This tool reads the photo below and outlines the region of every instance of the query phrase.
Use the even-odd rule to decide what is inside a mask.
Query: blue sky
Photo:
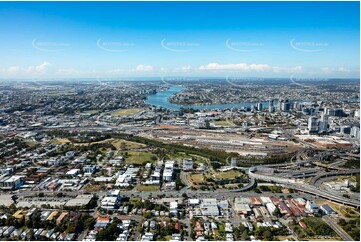
[[[142,77],[181,76],[221,77],[231,74],[258,77],[288,77],[292,75],[311,77],[358,77],[360,63],[359,34],[359,2],[155,2],[86,2],[0,2],[0,78],[52,78],[75,77]]]

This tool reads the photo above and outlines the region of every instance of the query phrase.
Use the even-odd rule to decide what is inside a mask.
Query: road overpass
[[[313,177],[310,183],[310,184],[314,186],[319,179],[326,177],[342,175],[353,175],[361,172],[360,171],[359,169],[351,169],[349,170],[340,171],[328,172],[323,173],[316,175],[318,176]]]
[[[271,182],[275,182],[283,185],[283,186],[291,188],[300,191],[314,195],[324,198],[347,205],[355,207],[360,207],[360,201],[352,199],[349,199],[330,192],[328,191],[323,190],[316,187],[308,184],[298,183],[291,179],[283,178],[274,176],[270,176],[261,174],[257,174],[255,173],[258,169],[262,168],[258,166],[259,167],[253,167],[248,170],[248,174],[249,176],[254,178],[255,179]]]

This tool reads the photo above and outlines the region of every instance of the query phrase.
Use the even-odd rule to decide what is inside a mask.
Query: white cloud
[[[162,67],[160,68],[160,72],[168,72],[168,68]]]
[[[339,67],[338,70],[338,72],[342,72],[347,73],[352,72],[350,70],[344,67]]]
[[[183,66],[182,65],[181,70],[186,71],[187,71],[191,70],[191,66],[189,65],[187,66]]]
[[[6,74],[11,75],[19,73],[20,69],[20,67],[16,66],[10,66],[12,67],[2,68],[0,69],[0,73],[2,74]]]
[[[260,72],[269,71],[278,73],[279,72],[288,72],[286,73],[302,72],[303,70],[302,66],[288,67],[283,67],[271,66],[267,64],[247,64],[247,63],[229,64],[209,63],[208,65],[202,66],[199,67],[199,70],[204,70],[235,71],[251,71]]]
[[[303,67],[302,66],[288,67],[280,67],[274,66],[276,67],[272,67],[272,71],[276,73],[284,72],[291,73],[299,73],[303,71]]]
[[[327,74],[338,73],[349,73],[352,71],[344,67],[333,68],[327,67],[325,67],[321,69],[322,71],[323,72]]]
[[[201,66],[198,68],[201,70],[225,70],[244,71],[262,71],[269,70],[270,68],[270,66],[266,64],[249,64],[245,63],[233,64],[226,64],[212,63],[207,64],[209,65]]]
[[[97,74],[98,72],[94,70],[81,70],[74,68],[62,68],[64,69],[59,69],[54,73],[58,75],[71,76],[77,76],[82,75],[89,76],[87,75]]]
[[[29,73],[37,74],[41,74],[45,73],[48,69],[48,68],[50,65],[51,64],[46,61],[45,60],[42,64],[35,66],[30,66],[28,67],[26,72]]]
[[[135,70],[139,72],[148,72],[153,70],[153,66],[149,65],[143,65],[141,64],[137,66]]]
[[[57,74],[64,75],[68,75],[79,74],[80,72],[80,71],[74,68],[68,68],[64,69],[59,69],[57,70]]]
[[[109,74],[123,74],[125,71],[123,69],[117,68],[119,69],[113,69],[106,72]]]

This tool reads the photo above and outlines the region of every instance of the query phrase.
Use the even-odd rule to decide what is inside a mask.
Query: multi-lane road
[[[360,200],[346,198],[340,195],[332,193],[311,185],[303,183],[297,183],[294,181],[290,179],[282,178],[271,175],[256,174],[255,172],[257,171],[257,167],[253,167],[248,170],[248,175],[253,178],[256,179],[270,182],[274,182],[293,189],[305,192],[311,194],[337,202],[347,205],[355,207],[360,207]]]
[[[322,217],[325,222],[345,241],[353,241],[352,237],[351,237],[338,225],[336,221],[335,221],[329,216],[327,215]]]

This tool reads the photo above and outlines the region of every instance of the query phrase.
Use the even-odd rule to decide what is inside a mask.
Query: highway
[[[345,198],[345,197],[329,192],[308,184],[297,183],[293,180],[289,179],[272,176],[263,175],[254,173],[256,170],[257,172],[258,167],[253,167],[248,170],[248,174],[249,176],[254,178],[255,179],[271,182],[273,182],[281,184],[286,187],[292,188],[296,190],[311,194],[337,202],[347,205],[355,207],[360,207],[360,201],[358,200]]]
[[[325,222],[345,241],[353,241],[352,237],[351,237],[338,225],[336,221],[335,221],[330,217],[327,215],[322,217]]]
[[[359,169],[349,169],[351,170],[337,171],[331,172],[327,172],[319,174],[312,178],[311,182],[309,183],[314,186],[315,186],[318,180],[325,177],[335,176],[342,175],[353,175],[361,172],[360,171]]]

